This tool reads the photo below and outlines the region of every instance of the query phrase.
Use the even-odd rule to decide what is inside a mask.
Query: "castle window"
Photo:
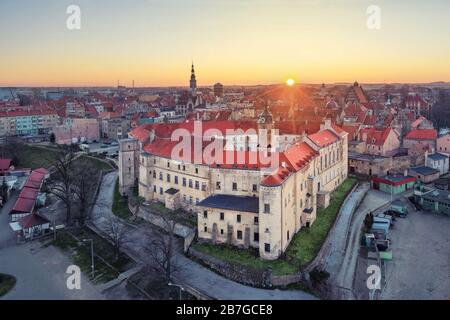
[[[265,252],[270,253],[270,244],[269,243],[265,243],[264,246],[264,248]]]
[[[153,190],[156,194],[157,190],[157,189],[155,185],[153,186]]]
[[[221,189],[221,183],[222,182],[218,181],[216,183],[216,189],[219,190]]]
[[[167,162],[167,167],[170,168],[170,162]]]
[[[199,182],[200,181],[195,181],[195,189],[199,190],[200,187]]]
[[[198,174],[199,170],[198,172],[198,168],[195,168],[195,173]]]
[[[270,213],[270,204],[264,204],[264,213]]]
[[[206,225],[204,228],[204,232],[208,232],[208,229]]]
[[[159,180],[163,180],[163,175],[161,171],[159,174]]]
[[[240,223],[241,221],[241,215],[237,215],[237,222]]]
[[[259,233],[255,232],[254,235],[254,242],[259,242]]]
[[[287,234],[287,240],[291,239],[290,238],[290,234],[288,229]]]
[[[235,191],[237,191],[237,183],[233,182],[232,186],[232,190]]]
[[[168,175],[167,173],[167,182],[170,182],[171,181],[170,177],[171,178],[169,173]]]
[[[192,179],[189,179],[189,187],[192,188],[193,188],[193,184]]]
[[[224,212],[220,212],[220,220],[224,220]]]
[[[174,176],[174,183],[177,184],[178,184],[178,176]]]
[[[206,219],[208,217],[208,213],[205,209],[205,211],[203,211],[203,217]]]
[[[254,217],[254,224],[257,225],[259,224],[259,217]]]
[[[186,186],[186,178],[182,178],[182,184],[185,188]]]
[[[252,188],[253,192],[257,192],[257,185],[255,184],[253,184]]]
[[[156,171],[153,171],[153,178],[156,178]]]
[[[242,240],[242,231],[239,231],[238,229],[237,234],[237,239]]]
[[[202,191],[206,191],[206,183],[202,183],[202,189],[201,187]]]
[[[225,234],[224,233],[224,230],[222,228],[220,231],[221,235]]]
[[[160,195],[163,195],[163,189],[164,188],[160,187]]]

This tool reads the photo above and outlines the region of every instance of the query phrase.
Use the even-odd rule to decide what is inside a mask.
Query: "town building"
[[[419,181],[423,183],[430,183],[438,179],[439,179],[440,174],[439,170],[426,166],[419,166],[417,167],[411,167],[409,170],[409,175],[414,177]]]
[[[446,133],[444,134],[439,136],[436,140],[436,151],[442,153],[446,153],[444,154],[450,155],[450,133]]]
[[[74,118],[76,119],[71,119],[70,123],[62,126],[58,126],[52,129],[55,136],[55,143],[62,145],[62,144],[69,145],[73,143],[86,142],[92,142],[99,139],[100,135],[100,131],[99,124],[97,119],[84,119]]]
[[[213,87],[214,96],[219,98],[223,97],[224,93],[224,86],[220,83],[215,83]]]
[[[447,190],[443,190],[421,185],[417,187],[414,191],[414,195],[415,201],[421,205],[424,210],[443,214],[450,215],[450,192]]]
[[[443,175],[449,172],[449,156],[445,154],[439,153],[435,153],[433,154],[425,154],[425,165],[434,169],[438,170],[440,175]]]
[[[389,175],[378,177],[374,176],[371,180],[372,188],[378,190],[395,195],[396,194],[402,193],[413,188],[416,180],[416,178],[411,176],[396,174],[389,174]]]

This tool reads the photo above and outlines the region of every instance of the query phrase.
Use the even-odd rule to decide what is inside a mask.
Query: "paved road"
[[[222,300],[225,299],[235,300],[248,299],[252,300],[265,299],[290,299],[297,300],[316,299],[315,297],[305,292],[297,290],[269,290],[261,289],[245,286],[227,279],[207,269],[186,257],[179,251],[176,255],[175,259],[179,270],[176,276],[181,282],[186,284],[211,297]],[[111,210],[114,187],[117,176],[117,172],[113,172],[108,174],[104,177],[98,199],[98,204],[95,205],[93,211],[93,221],[97,228],[104,230],[104,222],[108,220],[108,216],[112,214]],[[128,237],[133,240],[125,245],[124,251],[139,262],[144,262],[145,258],[142,254],[146,242],[148,242],[148,236],[157,231],[150,227],[145,225],[137,228],[130,228]]]
[[[348,232],[347,244],[341,266],[335,281],[335,286],[343,288],[353,288],[353,284],[355,275],[358,255],[360,246],[361,232],[365,217],[366,217],[367,213],[386,208],[389,206],[391,199],[391,195],[380,191],[373,190],[369,190],[361,203],[353,215],[349,234]],[[350,290],[340,290],[340,299],[354,299],[354,297]],[[406,194],[393,196],[393,200],[404,196]]]
[[[0,212],[0,273],[10,274],[16,277],[16,285],[10,292],[1,298],[11,300],[23,299],[28,300],[51,300],[84,299],[88,300],[97,299],[102,299],[103,297],[89,282],[82,274],[81,281],[81,290],[68,290],[66,284],[67,274],[65,273],[69,265],[73,264],[71,260],[63,254],[57,249],[52,246],[41,248],[41,243],[35,240],[34,242],[21,245],[17,245],[14,233],[9,226],[9,212],[14,205],[19,193],[17,190],[11,194],[10,198]]]
[[[311,271],[316,265],[320,265],[320,268],[325,270],[329,273],[331,278],[335,278],[341,266],[346,248],[347,235],[349,230],[354,212],[366,193],[370,187],[369,183],[362,183],[346,198],[336,219],[335,223],[316,258],[309,268]]]
[[[7,202],[4,206],[0,211],[0,249],[15,245],[16,241],[15,240],[15,235],[9,225],[10,221],[10,217],[9,213],[13,207],[19,194],[19,191],[13,191],[10,196]]]
[[[390,234],[393,260],[386,262],[386,286],[380,299],[448,299],[450,295],[450,217],[437,214],[418,212],[409,209],[409,216],[404,219],[397,219],[395,227]]]
[[[95,300],[104,299],[102,295],[98,292],[83,274],[81,276],[81,290],[68,290],[66,283],[68,274],[66,274],[67,266],[74,264],[70,259],[53,246],[42,248],[40,242],[33,242],[18,246],[12,246],[0,250],[0,272],[16,276],[17,281],[15,287],[7,294],[0,299],[9,300]]]

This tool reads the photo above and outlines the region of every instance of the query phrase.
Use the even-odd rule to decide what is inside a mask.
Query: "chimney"
[[[424,154],[425,158],[425,162],[424,165],[427,166],[428,154],[429,154],[428,150],[425,150],[425,156]]]

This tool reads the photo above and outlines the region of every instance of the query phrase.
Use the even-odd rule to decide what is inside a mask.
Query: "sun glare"
[[[295,80],[291,78],[287,80],[286,83],[288,86],[293,86],[295,84]]]

